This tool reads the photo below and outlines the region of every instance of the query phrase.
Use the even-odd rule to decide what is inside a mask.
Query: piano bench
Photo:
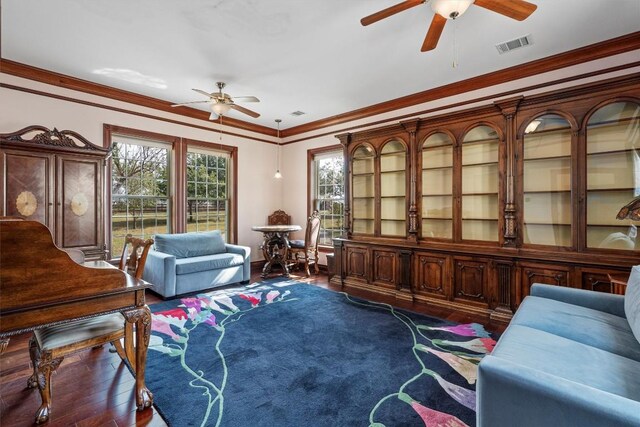
[[[114,313],[41,328],[34,331],[29,344],[29,349],[34,372],[28,381],[27,387],[32,388],[38,387],[42,398],[42,403],[36,414],[36,423],[43,423],[48,420],[51,410],[51,375],[67,355],[83,350],[96,347],[108,343],[113,342],[120,357],[124,360],[126,359],[125,352],[120,342],[125,333],[125,320],[121,313]]]

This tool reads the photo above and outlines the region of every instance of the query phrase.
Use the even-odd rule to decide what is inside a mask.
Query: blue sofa
[[[158,234],[154,236],[154,245],[148,254],[143,275],[143,279],[153,284],[153,290],[165,298],[239,282],[248,283],[250,279],[250,247],[226,244],[218,230],[211,232],[174,234]]]
[[[483,359],[479,366],[477,389],[477,426],[482,427],[499,427],[578,426],[582,427],[627,426],[640,427],[640,266],[635,266],[632,271],[624,297],[583,290],[536,284],[531,288],[531,296],[526,297],[491,354]]]

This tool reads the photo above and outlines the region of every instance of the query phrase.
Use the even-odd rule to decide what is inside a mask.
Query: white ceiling
[[[431,7],[422,5],[366,27],[360,25],[360,18],[397,3],[401,0],[26,0],[2,0],[1,53],[3,58],[173,102],[193,101],[203,99],[190,88],[214,91],[216,81],[227,81],[226,92],[233,96],[256,95],[262,102],[258,104],[241,104],[260,113],[258,120],[232,110],[230,117],[273,127],[275,118],[283,118],[282,129],[332,116],[630,33],[640,31],[640,0],[529,0],[539,7],[527,20],[519,22],[473,5],[455,22],[448,21],[436,50],[421,54],[420,48],[432,17]],[[125,69],[148,77],[147,82],[165,84],[164,89],[93,73],[101,69]],[[532,46],[499,55],[494,44],[531,33],[534,41]],[[457,51],[458,67],[452,68],[453,50]],[[306,114],[295,118],[289,114],[298,109]]]

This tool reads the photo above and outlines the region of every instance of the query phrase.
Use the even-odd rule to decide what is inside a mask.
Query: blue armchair
[[[250,247],[226,244],[218,231],[212,232],[173,234],[158,234],[154,236],[155,243],[153,248],[149,251],[143,275],[143,279],[153,284],[153,290],[165,298],[234,283],[249,283],[250,277]]]

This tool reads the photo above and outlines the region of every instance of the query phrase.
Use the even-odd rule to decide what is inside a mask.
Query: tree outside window
[[[204,231],[219,230],[223,236],[227,237],[229,230],[229,199],[228,195],[229,159],[225,153],[210,153],[198,151],[188,151],[187,156],[187,165],[186,169],[187,175],[187,231]]]
[[[328,246],[332,246],[332,239],[341,236],[343,231],[344,205],[344,161],[342,151],[333,151],[326,153],[321,153],[314,155],[314,192],[315,208],[319,211],[321,219],[321,227],[319,241],[319,245]]]
[[[142,238],[148,238],[157,233],[166,233],[170,231],[169,211],[169,148],[157,143],[146,143],[141,140],[139,142],[129,139],[115,137],[112,146],[112,211],[111,222],[112,228],[111,245],[112,257],[120,255],[124,244],[124,239],[127,234]]]

